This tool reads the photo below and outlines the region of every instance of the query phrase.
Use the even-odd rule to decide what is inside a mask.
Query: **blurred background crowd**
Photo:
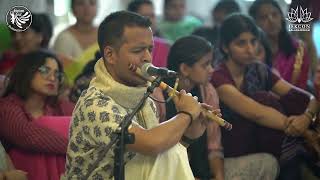
[[[242,93],[260,103],[274,108],[281,112],[267,95],[261,95],[267,101],[249,95],[252,87],[256,88],[253,82],[260,80],[253,77],[234,77],[238,71],[229,67],[227,60],[231,59],[236,62],[241,60],[241,51],[232,50],[232,43],[238,43],[239,47],[245,48],[238,41],[234,41],[239,34],[248,31],[249,18],[257,28],[257,32],[249,28],[251,33],[257,38],[257,44],[250,50],[255,60],[266,65],[272,72],[272,79],[270,87],[267,81],[265,90],[273,91],[278,100],[287,95],[294,106],[292,112],[296,115],[305,111],[308,102],[301,100],[299,94],[290,93],[290,88],[284,85],[286,91],[273,88],[279,78],[320,99],[320,0],[196,0],[41,0],[0,0],[0,78],[0,139],[7,152],[10,156],[7,160],[9,165],[0,166],[0,170],[7,171],[7,176],[16,176],[23,179],[27,172],[30,180],[48,176],[49,172],[40,175],[35,173],[43,166],[31,167],[21,162],[21,154],[38,152],[57,156],[56,164],[60,167],[56,174],[63,173],[64,167],[66,147],[68,143],[67,134],[67,128],[68,120],[64,119],[65,123],[62,127],[52,127],[51,123],[42,124],[41,118],[49,119],[55,116],[71,116],[74,106],[82,92],[86,89],[94,75],[94,65],[101,57],[97,41],[97,30],[100,22],[110,13],[121,10],[128,10],[150,18],[154,35],[153,63],[155,66],[166,67],[179,71],[180,64],[189,62],[172,62],[184,58],[196,56],[196,62],[210,51],[211,57],[207,65],[211,67],[209,74],[214,93],[220,100],[220,108],[225,119],[237,124],[242,128],[253,128],[251,124],[239,122],[234,119],[253,119],[258,117],[247,111],[242,115],[242,109],[233,106],[231,100],[227,97],[240,97],[221,90],[221,86],[232,81],[227,79],[229,72],[233,78],[233,85]],[[282,157],[272,150],[264,151],[273,154],[279,161],[284,170],[279,178],[286,179],[294,179],[298,177],[305,179],[319,179],[319,161],[312,157],[287,161],[297,163],[298,167],[291,167],[290,163],[282,164]],[[14,32],[8,28],[5,19],[7,13],[14,5],[22,5],[28,8],[32,13],[33,21],[30,27],[24,32]],[[221,131],[225,157],[241,156],[262,150],[253,149],[249,142],[246,147],[233,146],[230,142],[239,141],[245,144],[250,141],[251,135],[235,130],[238,136]],[[301,7],[311,13],[312,18],[310,31],[302,31],[290,32],[287,28],[290,23],[286,20],[288,11]],[[184,50],[174,45],[185,37],[191,35],[200,36],[210,43],[209,51],[197,55],[196,46],[202,47],[201,40],[184,40],[186,45],[195,43],[194,47],[186,46]],[[224,19],[235,12],[246,17],[239,16],[239,22],[248,23],[247,25],[232,26],[237,20],[228,25]],[[203,172],[197,171],[198,161],[193,158],[191,162],[195,174]],[[256,105],[249,102],[241,107],[251,109]],[[242,80],[251,84],[238,84],[238,78]],[[163,113],[159,120],[163,122],[167,115]],[[275,127],[259,122],[258,124],[271,128]],[[320,146],[320,129],[319,128],[317,141]],[[273,112],[262,108],[261,113],[267,113]],[[230,29],[238,29],[243,32],[231,32]],[[291,176],[293,169],[300,173]],[[276,133],[268,132],[272,137],[277,137]],[[292,114],[284,108],[283,114]],[[241,88],[248,85],[248,92]],[[14,170],[11,161],[16,168],[24,171]],[[185,52],[175,54],[174,50]],[[307,114],[313,117],[317,112]],[[304,159],[308,159],[311,164],[306,163]],[[167,109],[168,114],[170,107],[162,107]],[[266,119],[274,117],[266,115]],[[303,109],[300,113],[299,107]]]

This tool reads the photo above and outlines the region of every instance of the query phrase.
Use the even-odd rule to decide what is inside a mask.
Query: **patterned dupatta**
[[[247,66],[245,72],[243,87],[243,93],[249,96],[251,96],[256,93],[260,91],[270,91],[272,87],[271,70],[265,65],[261,63],[254,63]]]
[[[294,105],[292,104],[292,100],[286,96],[282,97],[278,99],[269,93],[270,94],[269,98],[263,98],[259,97],[259,91],[265,91],[268,93],[272,88],[271,69],[264,65],[256,63],[248,66],[246,70],[244,85],[245,90],[245,94],[246,94],[256,100],[260,103],[271,107],[287,115],[292,115],[293,111],[301,111],[301,109],[305,109],[304,107],[297,110],[296,104]],[[285,136],[282,143],[281,148],[280,163],[284,163],[289,162],[289,160],[300,154],[306,154],[306,150],[304,147],[303,140],[301,137],[297,138],[293,137]],[[295,97],[293,100],[298,101],[303,101],[303,97],[301,98],[298,96],[294,96]],[[301,106],[302,104],[306,104],[303,102],[301,102]],[[267,95],[263,93],[262,93],[262,95]]]

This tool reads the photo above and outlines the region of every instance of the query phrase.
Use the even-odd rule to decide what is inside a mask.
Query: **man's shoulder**
[[[125,111],[123,107],[121,106],[111,97],[105,93],[100,89],[92,86],[91,85],[88,89],[83,91],[76,105],[75,109],[77,109],[80,107],[85,110],[86,109],[92,109],[98,111],[100,110],[98,109],[109,110],[117,114],[123,112],[121,111]]]
[[[93,86],[89,86],[88,89],[84,90],[81,94],[81,95],[79,99],[79,101],[82,101],[88,99],[94,100],[97,99],[105,99],[112,100],[111,97],[104,93],[103,92],[103,91]]]

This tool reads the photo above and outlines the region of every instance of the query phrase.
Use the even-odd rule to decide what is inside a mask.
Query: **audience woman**
[[[0,137],[6,147],[15,167],[28,173],[28,178],[32,180],[37,179],[59,179],[60,174],[64,171],[65,155],[68,141],[66,135],[51,129],[51,127],[46,127],[43,118],[50,116],[71,116],[72,107],[68,107],[65,102],[58,99],[59,92],[63,82],[63,69],[59,61],[56,56],[49,52],[44,50],[38,50],[24,56],[17,64],[9,76],[7,86],[3,96],[0,100],[1,111],[0,112]],[[66,132],[68,126],[65,121],[58,121],[58,127],[60,122],[62,127],[57,129],[64,127]],[[43,160],[43,155],[51,158]],[[39,161],[44,163],[39,165]]]
[[[249,14],[254,18],[258,26],[266,33],[268,41],[271,45],[272,53],[272,63],[274,68],[278,71],[280,75],[283,79],[300,88],[306,89],[309,72],[309,67],[310,61],[307,50],[304,45],[303,41],[300,41],[289,34],[288,30],[287,30],[284,16],[279,5],[276,1],[272,0],[255,0],[249,10]]]
[[[18,61],[26,54],[33,51],[37,50],[41,48],[47,48],[53,32],[53,27],[49,17],[45,14],[41,14],[33,13],[32,16],[32,22],[30,26],[26,31],[20,32],[16,32],[12,31],[12,40],[13,48],[4,52],[0,61],[0,74],[7,75],[13,68]]]
[[[234,128],[231,133],[222,131],[223,144],[226,157],[231,157],[260,152],[266,152],[271,153],[280,160],[281,171],[280,176],[281,179],[301,179],[299,168],[302,160],[299,155],[304,151],[303,142],[299,137],[303,136],[306,137],[315,132],[308,129],[318,112],[318,103],[314,96],[288,83],[270,70],[266,65],[256,62],[256,53],[258,42],[259,33],[258,28],[250,17],[240,14],[234,14],[225,19],[221,27],[221,42],[220,47],[224,57],[222,63],[217,67],[212,76],[211,81],[216,89],[220,99],[220,105],[223,117],[232,123]],[[277,95],[281,99],[277,99],[273,94]]]
[[[93,21],[96,15],[97,11],[97,4],[96,0],[71,0],[71,8],[74,15],[76,19],[76,23],[60,33],[57,38],[54,44],[53,48],[57,53],[62,54],[67,56],[73,60],[75,60],[87,49],[96,44],[97,40],[97,28],[93,25]]]
[[[246,155],[241,157],[229,158],[224,159],[223,150],[221,143],[221,133],[219,125],[215,122],[211,121],[207,126],[206,132],[199,139],[193,140],[193,142],[188,148],[190,166],[191,166],[194,176],[200,179],[209,179],[213,178],[219,180],[225,179],[229,180],[242,179],[250,180],[259,179],[268,180],[275,179],[277,175],[277,169],[278,165],[276,159],[271,155],[263,153]],[[168,60],[168,68],[179,73],[179,82],[178,89],[184,89],[199,98],[200,102],[204,102],[210,105],[215,109],[219,109],[219,100],[216,92],[212,85],[209,83],[209,79],[212,75],[213,69],[211,65],[213,58],[213,49],[210,43],[206,40],[198,36],[186,36],[176,41],[173,45],[169,53]],[[160,121],[171,118],[175,115],[176,111],[175,105],[171,101],[165,105],[158,103],[161,115]],[[163,94],[156,91],[157,98],[163,101],[164,97],[168,98],[168,94]],[[174,78],[166,79],[167,83],[173,86],[175,82]]]
[[[161,33],[162,37],[166,39],[172,43],[182,36],[190,35],[195,29],[201,26],[202,26],[202,22],[197,18],[193,16],[187,15],[186,14],[186,0],[165,0],[164,3],[164,17],[159,23],[160,35]]]

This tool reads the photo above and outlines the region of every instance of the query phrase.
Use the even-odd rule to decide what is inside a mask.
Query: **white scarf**
[[[95,71],[96,77],[90,82],[90,86],[93,86],[100,90],[105,94],[111,97],[114,101],[125,109],[131,111],[139,102],[143,97],[144,94],[147,90],[147,86],[151,84],[146,82],[146,85],[141,87],[130,87],[115,81],[107,70],[104,63],[103,59],[99,59],[95,66]],[[144,128],[149,129],[159,124],[156,114],[156,107],[152,100],[148,98],[145,103],[145,104],[142,108],[138,114],[139,118],[137,123],[144,127]]]
[[[130,87],[115,81],[107,70],[104,63],[103,59],[101,59],[96,62],[95,68],[96,78],[95,78],[91,81],[90,86],[93,85],[99,89],[100,89],[114,100],[123,107],[132,109],[133,108],[134,108],[142,98],[145,91],[146,93],[148,82],[145,86],[141,87]]]

